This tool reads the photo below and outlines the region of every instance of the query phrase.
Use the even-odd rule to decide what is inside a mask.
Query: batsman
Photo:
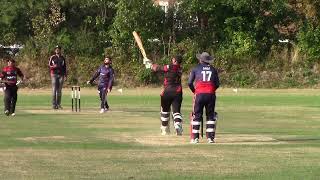
[[[170,132],[170,125],[169,127],[171,105],[172,107],[172,115],[174,123],[174,127],[176,131],[176,135],[181,136],[183,132],[182,124],[181,105],[183,99],[182,94],[182,87],[181,82],[182,70],[181,66],[182,60],[182,55],[175,55],[171,60],[171,64],[162,66],[155,64],[150,63],[149,59],[143,60],[147,68],[150,67],[153,71],[163,73],[164,75],[164,88],[161,94],[161,117],[160,115],[161,123],[161,127],[160,127],[162,135],[168,135]]]
[[[215,109],[216,95],[215,93],[220,84],[218,75],[217,70],[210,64],[215,59],[206,52],[201,53],[203,54],[197,54],[196,56],[200,63],[194,68],[192,70],[189,77],[188,84],[189,88],[194,94],[193,110],[191,120],[191,143],[197,144],[199,142],[200,126],[203,119],[203,109],[205,106],[207,118],[206,127],[206,136],[209,143],[214,143],[215,136],[216,122],[217,117],[216,116]]]

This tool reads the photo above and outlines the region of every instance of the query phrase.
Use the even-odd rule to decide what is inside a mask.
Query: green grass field
[[[230,89],[220,89],[217,94],[217,111],[219,115],[216,144],[207,144],[205,139],[201,139],[201,143],[196,145],[189,144],[189,114],[191,110],[192,95],[185,92],[182,109],[185,133],[182,137],[160,135],[159,104],[159,98],[160,88],[156,89],[139,88],[130,90],[124,89],[123,95],[115,91],[109,96],[111,111],[104,114],[99,114],[99,100],[95,89],[88,89],[82,90],[82,113],[71,113],[70,89],[64,89],[63,105],[65,110],[59,111],[51,111],[50,100],[50,90],[30,90],[24,89],[19,92],[17,107],[17,114],[14,118],[0,115],[0,179],[133,179],[137,180],[150,179],[154,180],[159,179],[266,179],[320,179],[320,90],[241,90],[237,94]],[[1,112],[4,104],[1,103]]]

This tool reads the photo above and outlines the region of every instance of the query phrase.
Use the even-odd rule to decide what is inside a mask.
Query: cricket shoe
[[[182,124],[181,122],[175,122],[174,125],[176,132],[177,136],[182,136],[183,131]]]
[[[55,108],[62,110],[63,110],[63,107],[60,105],[59,105]]]
[[[105,110],[106,109],[102,108],[99,113],[101,114],[105,112]]]
[[[212,138],[208,138],[207,141],[209,144],[215,143],[214,139]]]
[[[193,144],[198,144],[199,143],[199,139],[197,138],[193,139],[191,139],[190,143]]]
[[[161,135],[169,135],[170,133],[170,131],[169,126],[162,126],[160,127],[161,131]]]
[[[4,112],[6,116],[9,116],[10,113],[9,110],[5,110],[5,112]]]
[[[15,116],[17,114],[13,113],[12,112],[11,116]]]

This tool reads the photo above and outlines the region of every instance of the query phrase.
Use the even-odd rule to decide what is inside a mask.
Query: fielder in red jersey
[[[49,62],[48,64],[50,69],[50,73],[52,85],[52,108],[55,109],[62,109],[61,103],[62,91],[63,84],[67,77],[67,73],[66,62],[64,55],[63,57],[61,53],[61,48],[60,46],[56,46],[54,50],[55,52],[56,53],[49,58]]]
[[[10,58],[7,59],[8,65],[9,66],[4,67],[1,72],[0,77],[2,81],[5,85],[4,104],[5,109],[4,110],[5,115],[9,116],[11,113],[11,116],[15,116],[15,110],[17,99],[17,93],[18,89],[17,82],[18,76],[20,77],[23,82],[24,75],[19,68],[15,66],[15,60]]]

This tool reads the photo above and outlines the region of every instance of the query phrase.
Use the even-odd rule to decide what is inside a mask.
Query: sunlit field
[[[219,115],[216,140],[216,144],[207,144],[205,139],[200,139],[200,143],[195,145],[189,143],[189,116],[192,105],[192,95],[185,89],[182,111],[184,119],[184,135],[180,137],[174,135],[160,136],[159,101],[159,94],[161,89],[139,88],[135,89],[123,89],[123,94],[115,89],[108,98],[111,111],[99,115],[99,101],[97,91],[93,89],[81,89],[81,113],[71,112],[71,104],[70,89],[64,89],[63,110],[55,111],[51,109],[51,89],[37,90],[25,89],[19,90],[16,117],[0,115],[0,179],[134,179],[139,180],[148,179],[196,179],[318,179],[320,172],[320,91],[315,89],[274,90],[254,89],[240,89],[236,92],[232,89],[219,89],[217,93],[217,105],[216,110]],[[3,102],[0,108],[3,113]]]

